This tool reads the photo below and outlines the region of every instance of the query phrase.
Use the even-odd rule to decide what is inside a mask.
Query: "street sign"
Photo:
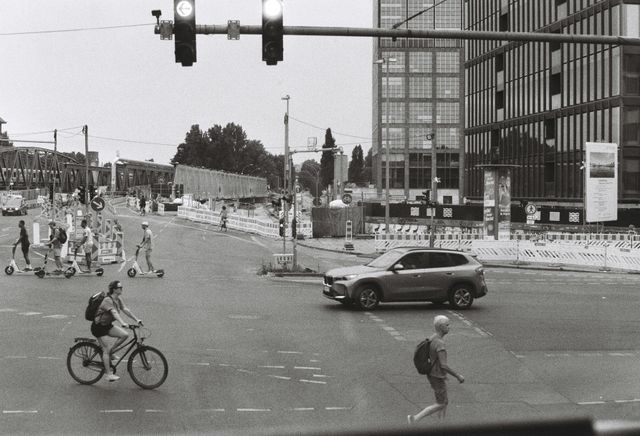
[[[533,215],[536,213],[537,209],[534,203],[528,203],[525,208],[525,211],[527,215]]]
[[[348,205],[349,204],[352,202],[352,198],[351,194],[345,193],[342,197],[342,201],[343,203]]]
[[[192,14],[193,10],[193,6],[191,2],[185,0],[178,3],[175,10],[182,17],[188,17]]]
[[[98,212],[102,211],[105,207],[105,201],[100,197],[94,197],[91,201],[90,203],[91,207],[94,211]]]
[[[297,185],[296,183],[295,188],[296,193],[300,193],[301,189],[300,185],[298,183]]]

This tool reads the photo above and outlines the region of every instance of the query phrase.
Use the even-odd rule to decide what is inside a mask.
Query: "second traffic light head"
[[[174,0],[174,23],[175,45],[175,61],[183,66],[191,66],[197,61],[196,50],[196,31],[195,8],[195,0]]]
[[[262,60],[269,65],[276,65],[278,61],[283,61],[283,0],[262,0]]]

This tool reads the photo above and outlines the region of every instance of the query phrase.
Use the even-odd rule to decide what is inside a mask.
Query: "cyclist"
[[[142,326],[142,320],[138,319],[125,305],[122,296],[123,289],[122,284],[118,279],[109,283],[108,292],[99,307],[91,327],[91,332],[98,340],[102,348],[103,352],[102,356],[108,381],[112,382],[118,380],[120,377],[112,373],[110,361],[118,359],[116,355],[112,355],[111,351],[116,349],[129,338],[129,333],[123,328],[128,328],[129,324],[125,322],[120,314],[124,313],[138,324]],[[106,339],[106,335],[117,339],[111,346]],[[114,320],[119,322],[122,327],[113,325]]]

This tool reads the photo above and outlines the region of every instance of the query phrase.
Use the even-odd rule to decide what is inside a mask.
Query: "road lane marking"
[[[36,414],[39,412],[36,410],[3,410],[2,414]]]
[[[284,354],[303,354],[302,352],[298,351],[277,351],[277,353]]]
[[[163,413],[167,411],[160,409],[159,409],[145,409],[145,412],[148,413]]]
[[[133,413],[133,410],[131,409],[105,409],[107,410],[102,410],[99,412],[104,413]]]
[[[28,311],[30,312],[22,312],[17,314],[25,316],[41,315],[43,313],[39,312],[34,312]]]
[[[268,408],[238,408],[237,411],[240,412],[269,412],[272,410]]]
[[[66,315],[58,314],[54,314],[56,315],[48,315],[41,317],[43,318],[60,319],[65,319],[69,317]]]
[[[26,356],[17,356],[13,355],[15,356],[7,356],[4,358],[9,359],[25,359],[28,357]]]
[[[350,410],[350,408],[348,407],[340,407],[334,406],[332,407],[325,407],[325,410]]]
[[[5,309],[0,309],[0,312],[15,312],[18,310],[9,308],[3,308]]]
[[[316,409],[313,407],[296,407],[288,410],[297,411],[312,411]]]
[[[308,367],[298,366],[294,366],[294,369],[307,370],[314,370],[321,371],[321,368],[317,367]]]
[[[286,366],[278,365],[259,365],[258,368],[278,369],[284,369],[285,367]]]
[[[298,381],[305,383],[322,384],[327,384],[327,382],[323,381],[313,380],[301,379]]]
[[[37,359],[52,360],[62,360],[62,357],[44,356],[38,356]]]
[[[210,366],[210,363],[208,362],[188,362],[187,365],[196,366]]]
[[[287,380],[291,380],[291,377],[282,376],[276,375],[267,375],[270,377],[278,379]]]

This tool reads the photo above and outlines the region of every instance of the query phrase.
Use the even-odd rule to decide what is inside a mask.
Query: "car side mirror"
[[[395,271],[400,271],[405,269],[404,265],[399,263],[393,265],[392,270]]]

